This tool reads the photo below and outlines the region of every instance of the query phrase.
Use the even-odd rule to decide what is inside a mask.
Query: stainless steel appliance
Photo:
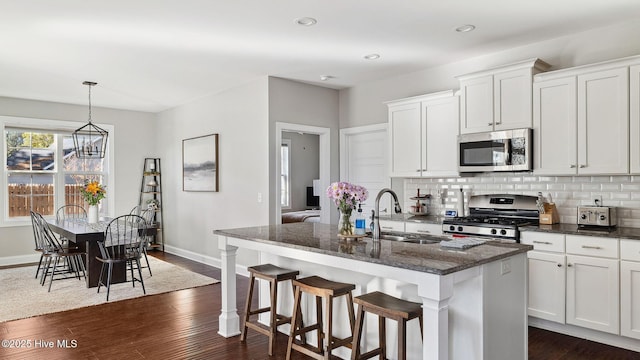
[[[531,128],[459,135],[458,139],[459,153],[459,164],[458,168],[459,172],[522,171],[528,171],[532,170],[532,130]]]
[[[442,229],[444,233],[458,235],[462,235],[491,238],[514,242],[519,242],[520,234],[518,227],[533,224],[538,224],[539,212],[536,204],[537,196],[498,194],[496,195],[479,195],[471,196],[469,200],[469,216],[463,217],[447,218],[443,220]]]
[[[577,211],[577,221],[579,227],[612,227],[617,225],[617,211],[615,207],[593,206],[578,206]]]

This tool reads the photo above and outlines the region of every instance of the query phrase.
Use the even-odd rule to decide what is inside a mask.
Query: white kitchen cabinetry
[[[426,235],[442,235],[442,224],[429,223],[407,222],[405,224],[405,231],[409,233],[416,233]]]
[[[566,235],[567,249],[567,268],[566,323],[615,334],[619,334],[619,325],[620,313],[619,302],[620,298],[618,248],[618,239],[584,236]]]
[[[380,230],[383,231],[389,231],[404,232],[405,230],[405,225],[404,221],[383,220],[379,220],[380,224]]]
[[[630,151],[629,134],[629,60],[626,60],[539,74],[534,77],[533,92],[533,127],[535,156],[534,165],[534,173],[544,175],[569,175],[624,174],[629,173],[629,155]],[[632,132],[632,144],[637,145]],[[637,136],[640,140],[640,129]],[[640,155],[640,144],[638,150]]]
[[[620,331],[621,335],[637,339],[640,339],[640,241],[636,240],[620,239],[620,252],[621,256],[620,269],[620,311],[621,327]]]
[[[459,106],[458,97],[453,95],[451,90],[438,93],[399,100],[387,103],[388,107],[390,146],[390,177],[457,176],[457,150],[458,116]]]
[[[534,250],[527,253],[528,259],[529,282],[528,303],[528,315],[543,319],[565,324],[566,264],[564,250],[565,236],[560,234],[551,234],[531,232],[522,232],[521,237],[521,243],[535,246]]]
[[[460,83],[460,134],[532,127],[532,87],[533,75],[548,69],[549,65],[538,59],[530,59],[521,62],[488,70],[465,75],[457,77]]]
[[[422,130],[421,107],[420,101],[407,102],[388,104],[389,128],[391,153],[390,160],[390,177],[415,177],[421,175],[422,167],[422,161],[421,157],[422,147]]]
[[[634,174],[640,173],[640,65],[635,65],[630,67],[630,150],[630,172]]]

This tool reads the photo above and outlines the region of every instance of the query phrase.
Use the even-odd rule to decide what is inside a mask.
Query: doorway
[[[321,190],[319,193],[320,222],[325,223],[329,223],[330,215],[330,205],[329,200],[326,196],[322,196],[325,189],[329,186],[330,176],[330,129],[328,128],[288,123],[276,122],[275,137],[276,154],[280,154],[284,134],[287,133],[309,134],[318,136],[318,153],[319,157],[318,162],[318,171],[319,175],[316,184],[317,188]],[[276,201],[274,201],[274,220],[276,224],[282,224],[282,207],[281,203],[282,195],[282,180],[280,175],[283,166],[281,156],[276,156],[276,175],[275,187]]]

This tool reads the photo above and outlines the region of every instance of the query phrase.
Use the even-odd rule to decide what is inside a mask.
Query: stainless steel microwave
[[[459,164],[458,168],[459,172],[482,172],[505,171],[528,171],[532,170],[532,129],[528,128],[520,129],[479,133],[459,135],[458,139],[459,153]]]

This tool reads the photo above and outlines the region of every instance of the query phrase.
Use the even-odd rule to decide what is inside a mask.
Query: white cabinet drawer
[[[405,231],[411,233],[416,233],[430,235],[442,235],[442,225],[440,224],[427,223],[405,222]]]
[[[620,256],[621,260],[640,261],[640,240],[622,239],[620,241]]]
[[[543,251],[560,252],[565,253],[565,234],[554,234],[550,233],[527,231],[521,232],[520,241],[521,243],[529,245],[533,245],[535,250]]]
[[[566,235],[566,252],[569,254],[573,254],[590,256],[612,258],[618,258],[619,254],[619,240],[616,238],[598,237],[588,236]]]
[[[405,223],[401,221],[384,220],[380,220],[380,230],[383,231],[393,231],[404,232],[405,230]]]

